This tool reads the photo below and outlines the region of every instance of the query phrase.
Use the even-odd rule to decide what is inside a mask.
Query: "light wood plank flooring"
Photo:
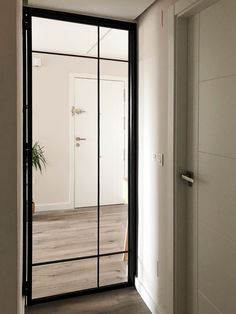
[[[151,313],[138,294],[133,288],[126,288],[92,295],[69,299],[61,301],[48,303],[46,304],[29,307],[26,312],[28,314],[149,314]]]
[[[33,263],[62,259],[93,255],[97,254],[97,208],[84,208],[79,210],[62,211],[44,212],[35,214],[33,224]],[[36,298],[97,287],[97,259],[89,259],[80,261],[33,267],[33,298]],[[124,244],[128,213],[127,205],[117,205],[115,206],[105,206],[101,208],[100,221],[100,253],[109,253],[124,250]],[[100,286],[123,282],[127,281],[127,262],[123,261],[123,254],[100,258]]]

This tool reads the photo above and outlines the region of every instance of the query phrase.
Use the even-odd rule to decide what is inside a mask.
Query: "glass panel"
[[[113,284],[123,283],[128,281],[128,263],[127,259],[124,254],[120,254],[116,255],[108,256],[104,257],[100,257],[100,286],[112,285]]]
[[[33,259],[34,263],[93,255],[97,255],[97,178],[98,174],[97,165],[98,154],[97,131],[97,60],[45,54],[41,53],[34,53],[33,57],[40,60],[41,66],[33,66],[33,142],[41,145],[46,161],[46,167],[42,166],[42,172],[34,167],[33,178],[33,197],[36,208],[33,217]]]
[[[128,64],[119,62],[109,61],[101,61],[100,106],[101,115],[100,116],[100,209],[100,254],[124,251],[127,246],[128,241],[126,238],[128,227],[128,100]]]
[[[102,58],[106,58],[124,60],[128,61],[128,31],[111,28],[106,28],[100,27],[100,57]]]
[[[87,259],[78,261],[68,262],[57,264],[53,264],[33,267],[32,281],[33,293],[33,299],[39,298],[72,292],[87,289],[93,288],[97,287],[97,259]]]
[[[98,51],[97,43],[98,41],[98,27],[89,25],[67,22],[56,20],[47,19],[43,18],[33,17],[32,20],[32,49],[35,51],[43,51],[60,53],[80,55],[87,56],[92,56],[97,57]]]

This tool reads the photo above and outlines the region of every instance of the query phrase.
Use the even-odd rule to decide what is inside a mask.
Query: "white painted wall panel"
[[[235,262],[236,264],[236,248],[234,243],[228,241],[225,237],[204,225],[201,225],[199,232],[199,248],[200,246],[199,255],[199,289],[203,295],[204,295],[209,299],[211,303],[215,305],[220,313],[227,313],[231,314],[235,313],[236,303],[235,294],[236,284]]]
[[[236,105],[235,101],[236,97],[236,75],[228,77],[206,81],[200,83],[200,91],[199,98],[200,96],[199,115],[199,143],[200,151],[236,158],[236,145],[234,145],[234,136],[236,133],[236,125],[235,121],[236,113]]]
[[[198,290],[200,295],[199,306],[204,306],[205,299],[216,312],[225,313],[234,313],[236,308],[235,294],[236,284],[235,266],[236,262],[236,234],[235,230],[236,216],[235,212],[236,196],[235,182],[236,174],[236,145],[234,140],[236,132],[235,122],[236,112],[235,100],[236,68],[236,50],[235,37],[236,15],[236,2],[231,0],[222,0],[200,13],[200,56],[199,63],[200,67],[199,96],[199,163],[198,186],[198,231],[198,273],[199,279]]]
[[[205,225],[209,228],[220,234],[231,242],[236,244],[236,231],[235,224],[236,218],[235,203],[236,187],[235,183],[236,173],[236,159],[231,159],[223,157],[210,155],[205,153],[200,153],[199,162],[199,207],[198,211],[199,217],[199,223]],[[222,266],[224,268],[223,263]]]
[[[200,80],[206,80],[218,77],[236,74],[236,64],[235,60],[236,50],[236,42],[235,37],[236,21],[235,17],[236,13],[236,0],[221,0],[201,13],[201,17],[200,36],[201,40],[200,49],[200,56],[201,60],[200,67]]]

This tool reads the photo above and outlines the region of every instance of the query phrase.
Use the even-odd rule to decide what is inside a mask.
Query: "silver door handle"
[[[189,186],[192,187],[192,186],[194,182],[194,176],[193,172],[187,171],[186,173],[182,174],[181,173],[181,178],[186,181],[187,181]]]
[[[72,115],[74,116],[75,114],[79,114],[78,115],[86,112],[86,111],[79,108],[75,108],[73,105],[72,110]]]
[[[86,138],[76,137],[76,141],[86,141],[87,139]]]

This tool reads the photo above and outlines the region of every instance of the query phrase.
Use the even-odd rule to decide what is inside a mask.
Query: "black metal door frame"
[[[137,233],[138,211],[138,148],[138,119],[137,96],[137,37],[136,24],[126,22],[62,12],[28,7],[24,7],[23,12],[23,64],[24,68],[23,81],[24,86],[23,101],[23,205],[24,209],[23,214],[23,281],[23,293],[27,298],[27,305],[29,305],[81,295],[130,286],[134,285],[135,277],[137,273]],[[99,258],[102,257],[125,253],[125,251],[104,254],[100,254],[99,247],[99,233],[100,201],[99,197],[100,179],[100,165],[98,157],[98,236],[98,248],[97,255],[66,259],[41,263],[33,263],[32,231],[32,52],[32,17],[38,17],[91,25],[98,27],[98,38],[99,38],[100,27],[106,27],[127,30],[129,33],[129,62],[129,130],[128,135],[129,139],[128,158],[128,193],[129,197],[128,208],[128,239],[129,243],[128,256],[128,281],[123,283],[99,287]],[[65,262],[88,259],[90,258],[97,258],[97,287],[90,289],[36,299],[32,299],[32,267]],[[116,61],[124,62],[124,60],[117,60],[100,57],[100,42],[98,41],[98,57],[88,57],[98,60],[98,66],[97,70],[98,78],[98,114],[100,109],[100,60]],[[98,153],[100,149],[100,120],[98,115]],[[75,57],[85,57],[83,56],[78,56],[72,55]]]

